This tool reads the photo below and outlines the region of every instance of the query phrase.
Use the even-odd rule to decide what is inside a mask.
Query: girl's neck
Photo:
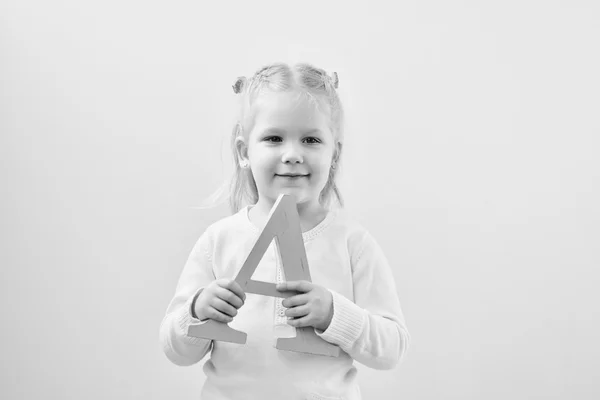
[[[298,205],[298,211],[301,229],[303,233],[312,229],[324,220],[328,213],[328,210],[318,203],[314,204],[302,203]],[[248,212],[248,215],[251,222],[262,229],[266,223],[270,212],[274,204],[274,202],[261,201],[260,198],[255,205],[251,206]]]

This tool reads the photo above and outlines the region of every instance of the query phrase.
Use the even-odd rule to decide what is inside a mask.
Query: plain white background
[[[413,343],[399,368],[384,372],[359,368],[364,399],[594,399],[600,397],[600,298],[598,294],[600,258],[600,73],[600,8],[596,1],[430,1],[353,3],[312,1],[294,2],[105,1],[101,2],[4,0],[0,5],[0,127],[2,236],[0,251],[2,328],[0,335],[2,366],[1,399],[198,399],[203,379],[201,364],[186,368],[171,365],[160,349],[158,328],[190,250],[208,224],[228,214],[225,206],[211,213],[192,208],[217,188],[231,168],[226,141],[233,125],[235,97],[231,87],[238,75],[249,75],[265,63],[307,61],[340,75],[340,89],[348,117],[340,183],[349,209],[378,239],[392,266]]]

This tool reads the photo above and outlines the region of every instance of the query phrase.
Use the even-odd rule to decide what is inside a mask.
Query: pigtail
[[[246,77],[242,76],[240,77],[238,77],[236,81],[232,87],[234,91],[234,93],[238,94],[242,92],[245,86],[247,81]]]
[[[339,83],[339,78],[337,72],[333,72],[333,75],[330,77],[332,81],[332,83],[335,89],[338,89]]]

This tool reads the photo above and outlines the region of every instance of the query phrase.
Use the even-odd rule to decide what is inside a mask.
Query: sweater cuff
[[[188,329],[191,324],[196,325],[205,323],[207,321],[200,321],[199,319],[192,316],[192,306],[195,300],[203,288],[200,288],[195,294],[188,299],[182,309],[180,314],[177,318],[179,326],[183,333],[183,337],[186,342],[191,344],[200,345],[205,345],[207,341],[210,341],[210,339],[191,337],[193,336],[188,336]]]
[[[348,349],[352,348],[354,344],[361,334],[363,329],[366,312],[354,303],[343,296],[331,290],[333,300],[333,315],[332,320],[329,326],[325,331],[315,330],[316,334],[326,341],[337,345],[343,349]]]

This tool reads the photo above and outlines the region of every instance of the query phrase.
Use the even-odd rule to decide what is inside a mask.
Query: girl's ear
[[[336,142],[336,146],[335,147],[333,156],[332,161],[334,163],[338,163],[339,160],[341,155],[342,149],[343,146],[341,142]]]
[[[235,140],[235,145],[237,161],[242,168],[246,168],[249,164],[248,152],[248,148],[247,144],[245,140],[242,136],[238,136]]]

